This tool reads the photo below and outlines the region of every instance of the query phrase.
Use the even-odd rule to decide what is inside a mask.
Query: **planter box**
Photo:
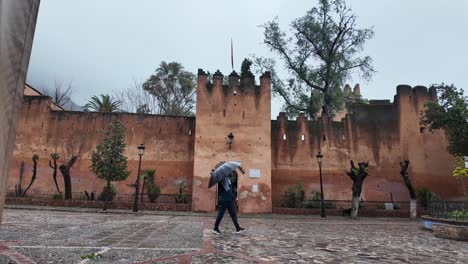
[[[425,215],[420,218],[424,221],[431,222],[435,224],[436,223],[440,223],[452,225],[463,226],[468,226],[468,221],[461,221],[448,219],[431,217],[432,216],[430,216]]]
[[[447,224],[439,223],[434,223],[433,226],[433,232],[435,237],[443,238],[462,241],[468,241],[468,226],[456,225]]]

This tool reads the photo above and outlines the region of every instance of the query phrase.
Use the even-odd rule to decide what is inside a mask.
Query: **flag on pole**
[[[232,69],[234,72],[234,68],[233,55],[233,42],[231,37],[231,63]]]

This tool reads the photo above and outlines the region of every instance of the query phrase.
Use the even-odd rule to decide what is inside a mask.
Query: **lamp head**
[[[138,153],[141,157],[144,153],[145,148],[144,144],[140,144],[138,147]]]
[[[317,156],[316,154],[317,161],[320,165],[322,163],[323,155],[322,156],[321,152],[318,152]]]

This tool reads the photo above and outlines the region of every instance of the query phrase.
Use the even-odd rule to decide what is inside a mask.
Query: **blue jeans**
[[[235,201],[220,201],[220,206],[216,220],[214,229],[218,229],[220,223],[223,217],[226,210],[227,209],[232,220],[237,230],[239,227],[235,205]]]

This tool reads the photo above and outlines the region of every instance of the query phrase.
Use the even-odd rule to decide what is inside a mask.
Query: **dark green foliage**
[[[160,194],[160,187],[155,183],[154,179],[156,171],[155,169],[147,169],[144,174],[144,176],[146,180],[146,185],[148,197],[151,203],[155,203]]]
[[[109,185],[111,186],[104,186],[103,190],[99,196],[98,199],[102,201],[112,201],[116,195],[116,193],[117,193],[114,185]]]
[[[105,180],[108,184],[106,185],[110,186],[110,182],[115,181],[121,181],[126,179],[130,173],[127,169],[127,158],[123,155],[125,148],[125,128],[120,121],[115,118],[113,118],[107,128],[102,131],[103,138],[97,145],[95,150],[92,152],[91,157],[92,164],[91,168],[98,178]]]
[[[62,200],[63,198],[62,194],[60,193],[55,193],[52,195],[52,199],[55,200]]]
[[[438,97],[438,101],[430,101],[426,103],[426,110],[422,112],[421,124],[430,126],[430,130],[437,129],[444,129],[448,136],[449,142],[448,150],[452,155],[468,156],[468,97],[464,95],[463,89],[458,89],[453,85],[446,85],[443,83],[433,85],[430,87],[436,89]]]
[[[176,183],[177,186],[178,184],[179,190],[178,194],[175,195],[175,202],[177,203],[181,203],[185,204],[188,203],[188,196],[186,190],[185,181],[183,180],[177,180]]]
[[[136,113],[141,114],[150,114],[151,112],[150,108],[149,108],[148,104],[141,104],[143,105],[139,105],[136,110]]]
[[[422,188],[417,189],[417,196],[422,207],[426,209],[428,208],[430,202],[433,201],[439,201],[440,199],[438,196],[433,193],[427,188],[424,187]]]
[[[279,55],[292,76],[287,82],[283,82],[273,74],[273,91],[284,99],[286,103],[285,109],[291,112],[305,112],[313,119],[322,106],[316,106],[321,101],[325,115],[331,117],[342,108],[344,103],[341,87],[350,77],[353,73],[357,73],[365,79],[370,79],[373,73],[372,61],[369,56],[360,56],[366,41],[372,38],[374,34],[372,28],[362,29],[357,29],[357,18],[345,4],[344,0],[320,0],[318,6],[311,9],[302,17],[295,19],[291,24],[290,35],[281,30],[277,19],[264,24],[264,43],[275,53]],[[274,65],[274,61],[270,59],[265,59],[266,67],[272,69]]]
[[[106,95],[102,94],[98,96],[93,96],[89,102],[85,105],[84,110],[84,111],[89,112],[87,111],[104,112],[117,112],[122,104],[119,100],[114,100],[110,95]]]
[[[288,208],[301,208],[304,206],[305,194],[304,187],[302,183],[303,182],[297,182],[297,184],[293,186],[289,186],[286,192],[285,193],[285,202],[284,206]]]
[[[147,91],[151,94],[156,97],[158,106],[159,114],[164,115],[189,116],[193,114],[193,110],[195,102],[195,95],[196,79],[194,74],[186,71],[180,63],[174,62],[166,63],[164,60],[157,69],[155,73],[148,78],[143,85],[143,89]]]
[[[242,63],[241,67],[240,78],[240,82],[242,86],[244,83],[244,77],[253,77],[253,72],[252,74],[251,69],[252,61],[246,58],[245,58]]]
[[[453,220],[464,221],[468,221],[468,211],[464,210],[456,210],[448,213],[448,218]]]
[[[312,192],[311,195],[310,199],[305,203],[305,207],[314,209],[317,208],[321,208],[321,193],[319,192]],[[324,208],[329,209],[334,208],[334,206],[332,202],[328,201],[324,201]]]
[[[80,257],[83,260],[95,260],[103,257],[102,256],[101,254],[92,253],[90,254],[84,255]]]

